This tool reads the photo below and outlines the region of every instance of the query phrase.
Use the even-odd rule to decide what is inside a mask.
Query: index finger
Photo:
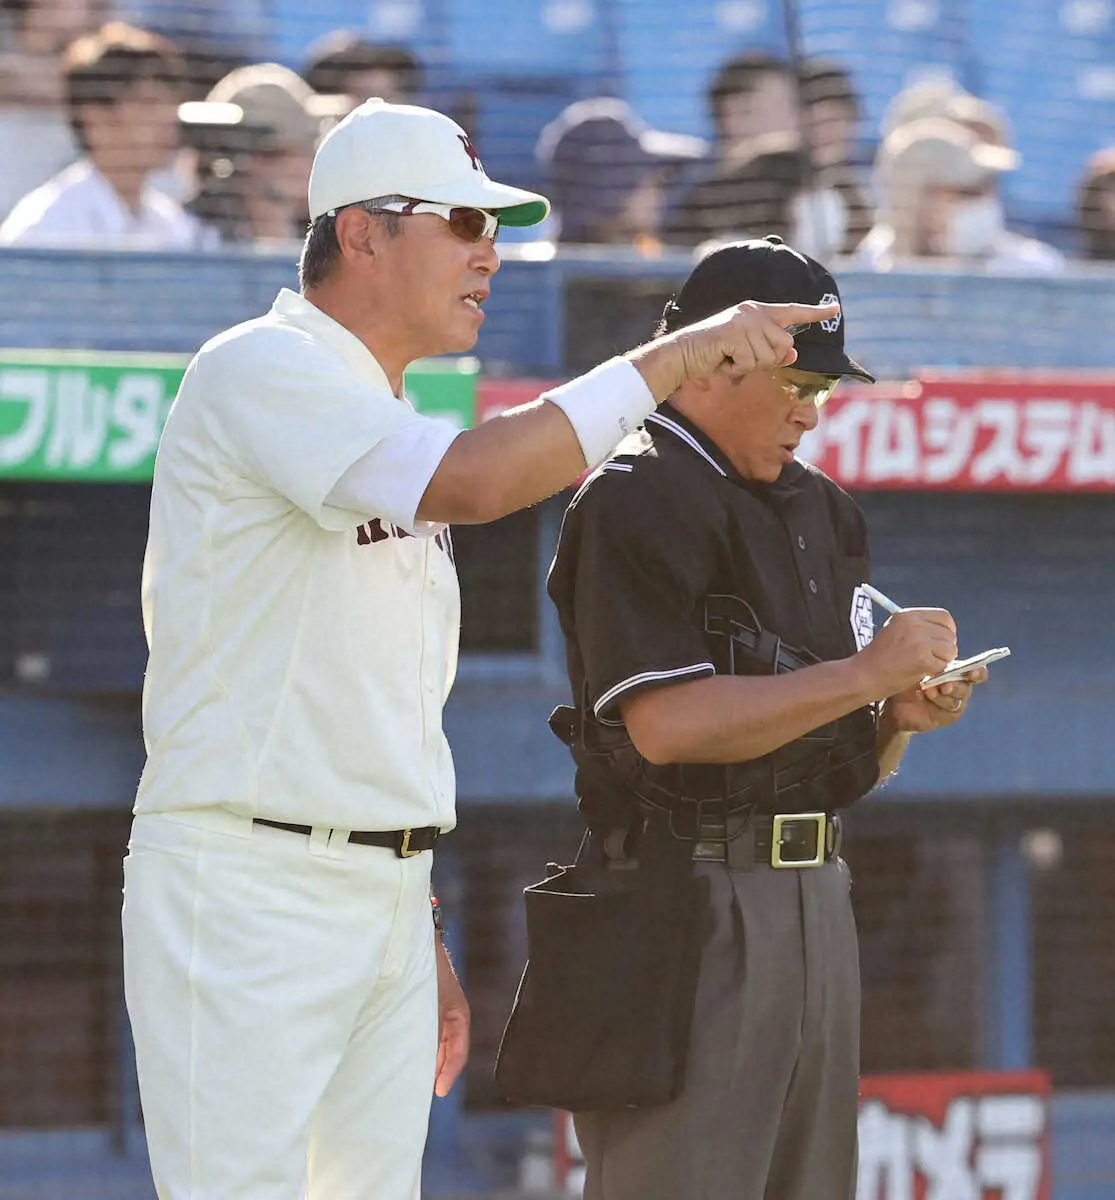
[[[799,332],[816,322],[833,318],[840,312],[840,304],[836,302],[824,304],[780,304],[753,302],[754,306],[762,311],[791,334]]]

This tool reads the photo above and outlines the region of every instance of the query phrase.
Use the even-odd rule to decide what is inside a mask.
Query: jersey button
[[[810,578],[808,582],[808,587],[811,593],[815,595],[818,593],[818,586],[815,579]]]
[[[799,549],[804,551],[806,548],[806,541],[803,536],[799,534],[797,538],[797,542]]]

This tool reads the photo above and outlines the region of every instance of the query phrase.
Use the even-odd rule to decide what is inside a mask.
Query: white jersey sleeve
[[[407,424],[388,435],[347,469],[327,496],[327,504],[334,508],[365,513],[365,519],[376,516],[384,518],[415,536],[434,536],[444,528],[444,524],[416,520],[419,503],[448,448],[461,431],[449,421],[430,418]]]
[[[257,330],[254,337],[213,343],[198,356],[192,382],[209,420],[215,423],[215,440],[223,446],[248,480],[279,493],[329,531],[351,528],[377,516],[408,528],[428,480],[456,431],[445,422],[418,414],[385,385],[357,374],[320,344],[289,329]],[[379,469],[360,471],[358,485],[332,493],[349,468],[382,443],[405,430],[412,432],[392,444],[395,450],[374,460]],[[180,403],[190,382],[184,381]]]

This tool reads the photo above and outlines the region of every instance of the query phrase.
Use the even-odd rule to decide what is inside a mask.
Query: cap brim
[[[998,173],[1008,172],[1018,169],[1022,160],[1021,155],[1013,149],[988,143],[981,143],[971,149],[972,160],[980,167],[987,171]]]
[[[431,186],[408,193],[415,199],[455,205],[488,209],[499,212],[501,222],[507,226],[524,227],[535,225],[546,219],[550,211],[550,202],[541,195],[493,181],[477,173],[475,179],[442,186]]]
[[[708,154],[708,143],[699,138],[652,129],[646,129],[639,135],[639,146],[647,155],[651,161],[667,164],[673,163],[678,164],[702,159]]]
[[[857,362],[835,346],[796,341],[795,345],[798,355],[797,359],[793,365],[795,369],[830,376],[853,377],[869,383],[876,382],[875,377]]]

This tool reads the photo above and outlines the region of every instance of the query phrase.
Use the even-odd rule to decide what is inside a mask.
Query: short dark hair
[[[858,116],[860,111],[860,103],[849,73],[834,62],[817,59],[808,59],[801,63],[798,72],[799,85],[802,104],[807,107],[818,102],[835,101],[843,103]]]
[[[707,96],[715,129],[719,131],[722,125],[722,114],[724,102],[730,96],[748,94],[755,90],[762,78],[771,75],[778,75],[790,78],[791,72],[787,62],[771,55],[760,53],[748,53],[728,59],[721,67],[708,89]]]
[[[328,278],[340,256],[340,249],[336,233],[336,220],[341,209],[324,213],[310,224],[301,251],[299,265],[299,283],[302,291],[318,286]],[[401,214],[372,208],[373,201],[364,201],[344,207],[360,207],[374,215],[383,225],[389,237],[398,236],[402,228]]]
[[[110,22],[95,32],[79,38],[69,45],[63,58],[62,71],[67,111],[79,145],[87,149],[79,110],[86,105],[113,105],[134,84],[143,80],[153,80],[175,86],[184,86],[186,75],[184,62],[173,42],[154,33],[120,22]]]
[[[1115,191],[1115,148],[1107,148],[1094,155],[1089,161],[1078,185],[1077,200],[1077,218],[1084,245],[1085,256],[1091,259],[1110,260],[1115,259],[1115,232],[1107,220],[1103,194]]]
[[[379,45],[367,41],[354,34],[342,31],[326,36],[311,52],[302,76],[314,91],[324,95],[346,94],[348,77],[351,73],[375,70],[394,71],[404,78],[406,90],[415,95],[422,88],[422,69],[416,56],[403,46]]]

